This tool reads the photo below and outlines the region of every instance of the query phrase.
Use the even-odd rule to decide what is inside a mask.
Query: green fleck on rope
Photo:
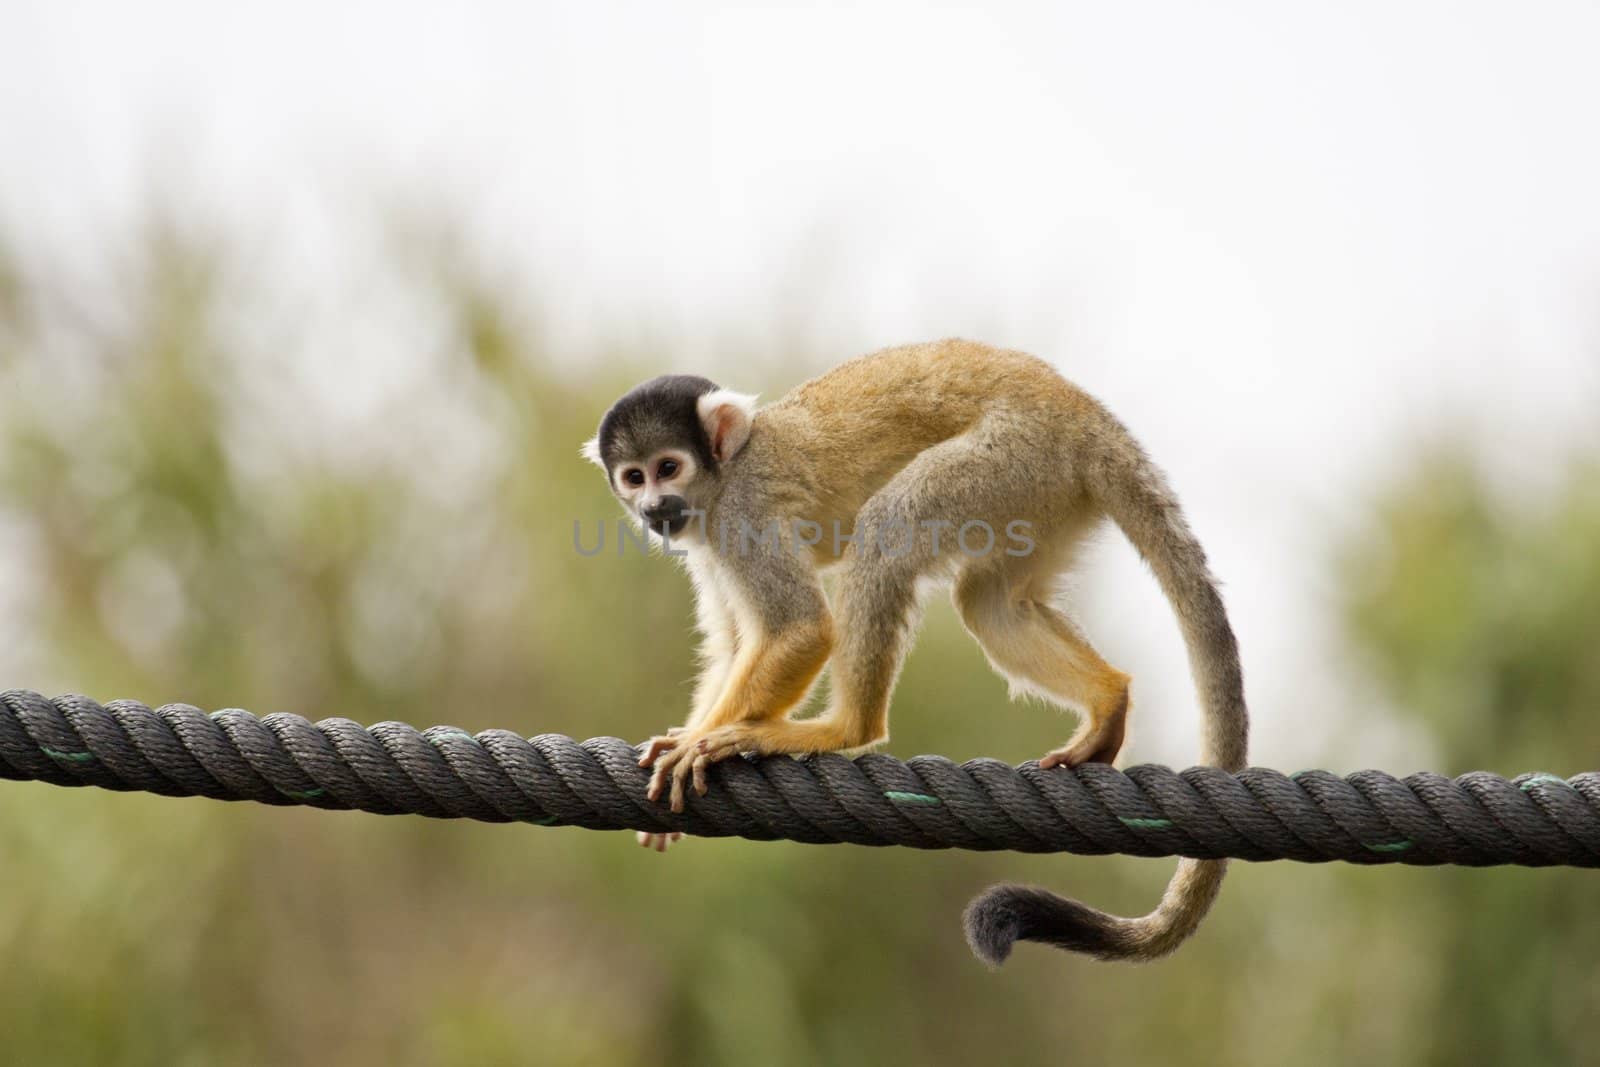
[[[939,806],[943,802],[937,797],[918,793],[899,791],[885,791],[884,795],[889,799],[897,803],[930,806]]]
[[[87,751],[77,752],[68,752],[55,750],[41,745],[39,749],[52,758],[63,761],[81,763],[95,759],[93,753]]]
[[[1393,853],[1407,851],[1413,846],[1413,842],[1409,840],[1401,840],[1396,842],[1382,843],[1363,843],[1363,847],[1371,851],[1381,853]]]
[[[557,822],[558,817],[553,815],[542,818],[525,820],[531,824],[542,826],[550,826]]]
[[[1570,790],[1574,789],[1568,781],[1555,775],[1542,773],[1532,776],[1519,787],[1521,791],[1526,792],[1533,786],[1539,784],[1546,784],[1558,786]]]
[[[1172,828],[1173,824],[1171,820],[1164,818],[1139,818],[1119,817],[1119,821],[1129,828],[1143,830],[1156,830]]]
[[[451,728],[436,728],[428,733],[430,741],[436,743],[438,739],[446,736],[459,737],[475,744],[479,743],[474,735],[463,729]]]
[[[298,791],[283,789],[279,789],[279,792],[292,799],[304,801],[305,800],[315,799],[325,794],[325,789],[319,787],[303,791]]]

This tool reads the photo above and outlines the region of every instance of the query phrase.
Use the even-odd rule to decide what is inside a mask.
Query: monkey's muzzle
[[[689,518],[687,502],[681,496],[672,495],[663,497],[656,503],[640,512],[649,529],[661,536],[671,536],[679,534],[687,524]]]

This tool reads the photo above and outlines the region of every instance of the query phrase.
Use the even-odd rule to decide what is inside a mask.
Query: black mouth
[[[677,536],[688,524],[688,515],[678,515],[670,518],[663,518],[647,519],[646,524],[651,531],[663,537]]]

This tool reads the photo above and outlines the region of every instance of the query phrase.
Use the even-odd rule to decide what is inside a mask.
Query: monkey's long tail
[[[1202,732],[1202,761],[1234,772],[1245,767],[1248,724],[1237,645],[1203,550],[1189,528],[1165,478],[1125,429],[1087,473],[1090,491],[1103,510],[1115,521],[1154,572],[1178,619],[1185,641],[1204,716]],[[1226,872],[1226,860],[1182,859],[1157,909],[1141,918],[1118,917],[1038,888],[1010,885],[993,886],[969,904],[964,917],[968,943],[979,956],[994,966],[1004,962],[1017,939],[1042,942],[1105,960],[1148,961],[1167,955],[1194,933],[1215,900]]]

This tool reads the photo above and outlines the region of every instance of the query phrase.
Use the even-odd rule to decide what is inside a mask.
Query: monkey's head
[[[749,437],[756,398],[722,389],[708,379],[687,375],[668,375],[652,379],[627,392],[605,413],[596,435],[582,445],[582,454],[606,472],[611,490],[645,528],[659,534],[680,535],[689,523],[691,509],[705,511],[720,487],[725,464],[734,459]]]

